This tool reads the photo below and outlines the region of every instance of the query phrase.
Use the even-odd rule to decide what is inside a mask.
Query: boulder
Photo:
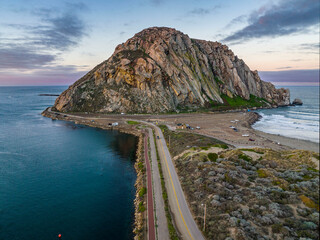
[[[292,102],[292,105],[303,105],[303,103],[301,99],[297,98],[293,100],[295,101]]]

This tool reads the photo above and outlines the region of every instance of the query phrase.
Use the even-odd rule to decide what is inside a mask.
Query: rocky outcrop
[[[303,105],[303,103],[301,99],[296,98],[295,100],[294,98],[294,102],[293,100],[292,105]]]
[[[257,106],[282,106],[290,104],[290,94],[288,89],[276,89],[273,84],[261,81],[257,71],[253,71],[226,46],[219,43],[189,38],[186,34],[171,28],[154,27],[143,30],[122,44],[118,45],[110,58],[97,66],[83,77],[72,85],[57,98],[53,109],[63,112],[97,112],[108,113],[112,112],[145,113],[178,111],[182,109],[195,110],[201,108],[208,108],[218,105],[227,105],[236,100],[240,102],[253,103]]]

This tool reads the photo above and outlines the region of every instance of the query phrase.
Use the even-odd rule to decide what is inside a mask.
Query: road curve
[[[164,177],[165,177],[168,196],[170,208],[173,213],[175,222],[179,232],[184,240],[203,240],[205,239],[202,234],[194,220],[189,208],[186,200],[177,174],[174,167],[171,156],[167,147],[165,139],[159,127],[151,123],[142,121],[140,121],[146,124],[151,125],[155,130],[156,135],[160,137],[156,141],[160,157],[164,172]]]

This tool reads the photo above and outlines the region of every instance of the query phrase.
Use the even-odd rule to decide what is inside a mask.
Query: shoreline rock
[[[303,103],[301,99],[298,98],[294,99],[294,101],[292,103],[293,106],[298,105],[303,105]]]

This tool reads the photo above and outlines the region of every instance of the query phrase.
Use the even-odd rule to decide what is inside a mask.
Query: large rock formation
[[[124,43],[117,46],[112,56],[97,66],[83,77],[72,85],[57,98],[53,109],[59,111],[117,113],[121,112],[134,113],[147,113],[178,111],[182,109],[189,109],[208,108],[219,105],[237,105],[237,103],[254,103],[258,105],[281,106],[290,104],[289,89],[277,89],[270,83],[261,80],[257,71],[253,71],[226,46],[219,43],[189,38],[186,34],[171,28],[159,27],[153,27],[141,31]]]

